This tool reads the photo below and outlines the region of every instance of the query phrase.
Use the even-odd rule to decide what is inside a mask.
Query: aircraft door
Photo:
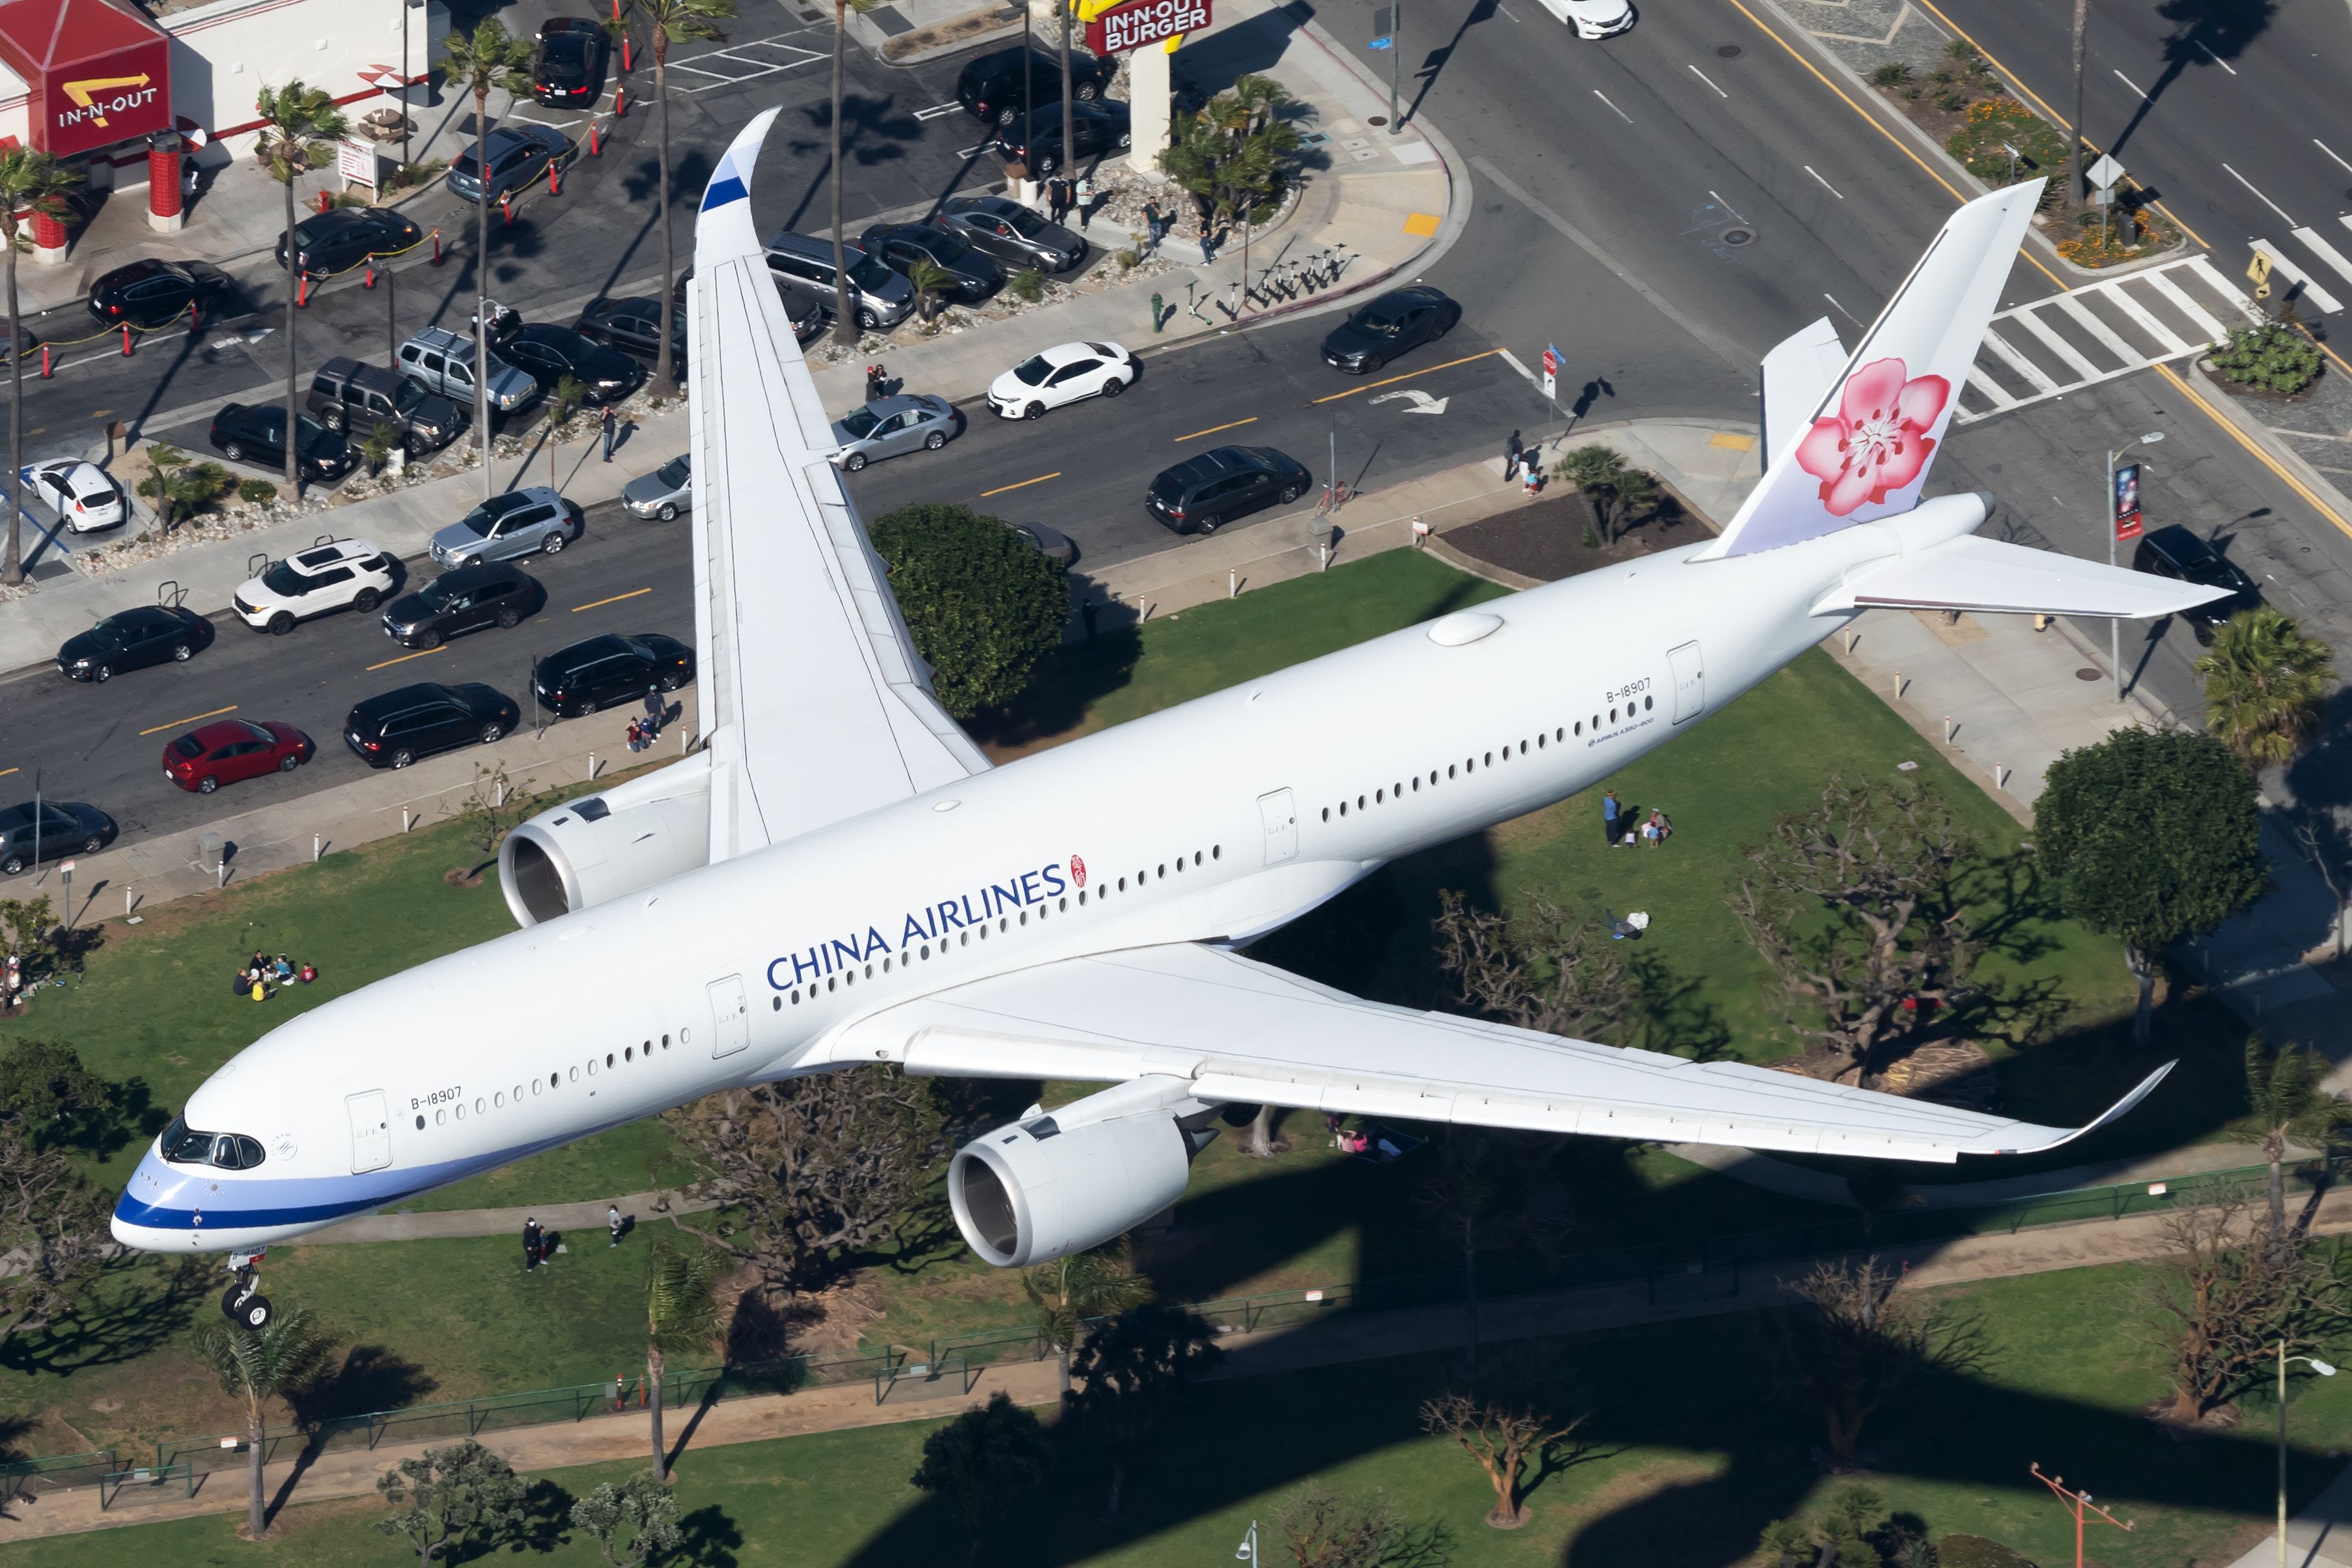
[[[1674,682],[1673,722],[1678,724],[1699,716],[1705,708],[1704,672],[1701,645],[1696,640],[1669,650],[1668,657]]]
[[[749,1044],[750,1033],[748,1000],[740,973],[709,984],[707,988],[714,1024],[713,1058],[723,1058],[744,1049]]]
[[[352,1171],[356,1174],[388,1167],[392,1159],[389,1132],[387,1098],[383,1090],[374,1090],[349,1096],[347,1101],[352,1143]]]
[[[1292,859],[1297,852],[1297,835],[1296,811],[1292,790],[1283,789],[1260,796],[1259,803],[1265,838],[1265,864],[1271,866]]]

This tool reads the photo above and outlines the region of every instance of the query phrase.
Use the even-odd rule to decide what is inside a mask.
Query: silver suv
[[[783,230],[766,240],[766,261],[782,293],[810,303],[829,315],[838,302],[833,242]],[[846,245],[843,250],[848,271],[850,303],[861,330],[887,330],[906,319],[915,310],[915,294],[908,279],[857,246]]]
[[[442,329],[429,328],[418,331],[400,346],[396,361],[399,374],[470,410],[475,395],[474,372],[475,344],[472,339]],[[528,404],[539,391],[538,383],[527,374],[503,362],[493,350],[488,358],[490,372],[486,394],[491,409],[509,414]]]
[[[554,489],[541,486],[502,493],[474,508],[460,521],[439,530],[430,541],[430,558],[444,567],[473,565],[488,560],[510,559],[535,552],[557,553],[584,532],[584,514],[577,505],[562,498]]]

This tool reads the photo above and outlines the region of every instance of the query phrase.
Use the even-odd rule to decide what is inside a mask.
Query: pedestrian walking
[[[603,461],[608,464],[612,461],[617,433],[618,420],[613,408],[608,405],[602,412],[601,426],[603,443]]]
[[[1096,194],[1091,177],[1082,177],[1077,184],[1076,198],[1076,209],[1082,232],[1086,231],[1097,202]]]
[[[1092,600],[1082,602],[1080,609],[1085,637],[1087,641],[1093,641],[1097,636],[1098,607]]]
[[[1151,248],[1157,248],[1165,232],[1162,226],[1163,216],[1157,202],[1153,200],[1146,203],[1142,212],[1147,226],[1147,238]]]
[[[1420,517],[1412,518],[1411,528],[1412,548],[1416,550],[1424,550],[1431,532],[1431,527]]]
[[[619,1245],[625,1226],[625,1218],[616,1205],[609,1205],[606,1217],[611,1239],[610,1246],[616,1248]]]
[[[648,690],[643,700],[644,717],[641,727],[649,746],[666,722],[666,708],[658,690]]]
[[[869,404],[882,399],[886,395],[886,374],[884,366],[877,363],[866,367],[866,399]]]
[[[1622,807],[1612,789],[1604,794],[1602,811],[1604,825],[1604,842],[1612,847],[1620,843],[1620,822]]]
[[[1504,477],[1507,483],[1516,478],[1525,452],[1521,433],[1518,429],[1514,429],[1506,444],[1504,455],[1505,458]]]
[[[522,1238],[526,1272],[534,1271],[542,1260],[544,1253],[544,1236],[534,1216],[526,1219],[522,1233]]]

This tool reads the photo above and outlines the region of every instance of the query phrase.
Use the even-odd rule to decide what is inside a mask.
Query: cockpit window
[[[175,1118],[161,1137],[161,1152],[168,1163],[210,1165],[229,1170],[251,1169],[263,1163],[266,1154],[258,1140],[242,1135],[220,1134],[191,1130],[183,1117]]]

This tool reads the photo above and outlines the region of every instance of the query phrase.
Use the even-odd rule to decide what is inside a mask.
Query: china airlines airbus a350
[[[1782,343],[1763,366],[1769,468],[1721,536],[1468,609],[994,769],[941,710],[835,466],[827,418],[768,275],[749,195],[769,111],[739,135],[709,182],[698,216],[689,355],[701,745],[676,764],[539,816],[506,839],[499,876],[520,930],[332,1000],[270,1032],[210,1077],[142,1162],[115,1210],[114,1235],[142,1249],[230,1251],[241,1282],[225,1304],[248,1323],[267,1318],[247,1258],[257,1248],[730,1086],[881,1061],[918,1073],[1101,1080],[1108,1089],[983,1134],[953,1157],[950,1196],[965,1239],[992,1265],[1021,1267],[1109,1239],[1176,1200],[1210,1122],[1230,1107],[1264,1105],[1613,1137],[1917,1160],[2045,1150],[2080,1134],[1731,1063],[1702,1063],[1366,1002],[1241,957],[1235,948],[1306,913],[1390,860],[1500,823],[1582,790],[1702,720],[1873,605],[2138,617],[2178,612],[2218,593],[1976,537],[1989,498],[1919,495],[2039,194],[2017,185],[1960,208],[1850,356],[1824,320]],[[452,1020],[446,1033],[418,1039],[415,1018]]]

